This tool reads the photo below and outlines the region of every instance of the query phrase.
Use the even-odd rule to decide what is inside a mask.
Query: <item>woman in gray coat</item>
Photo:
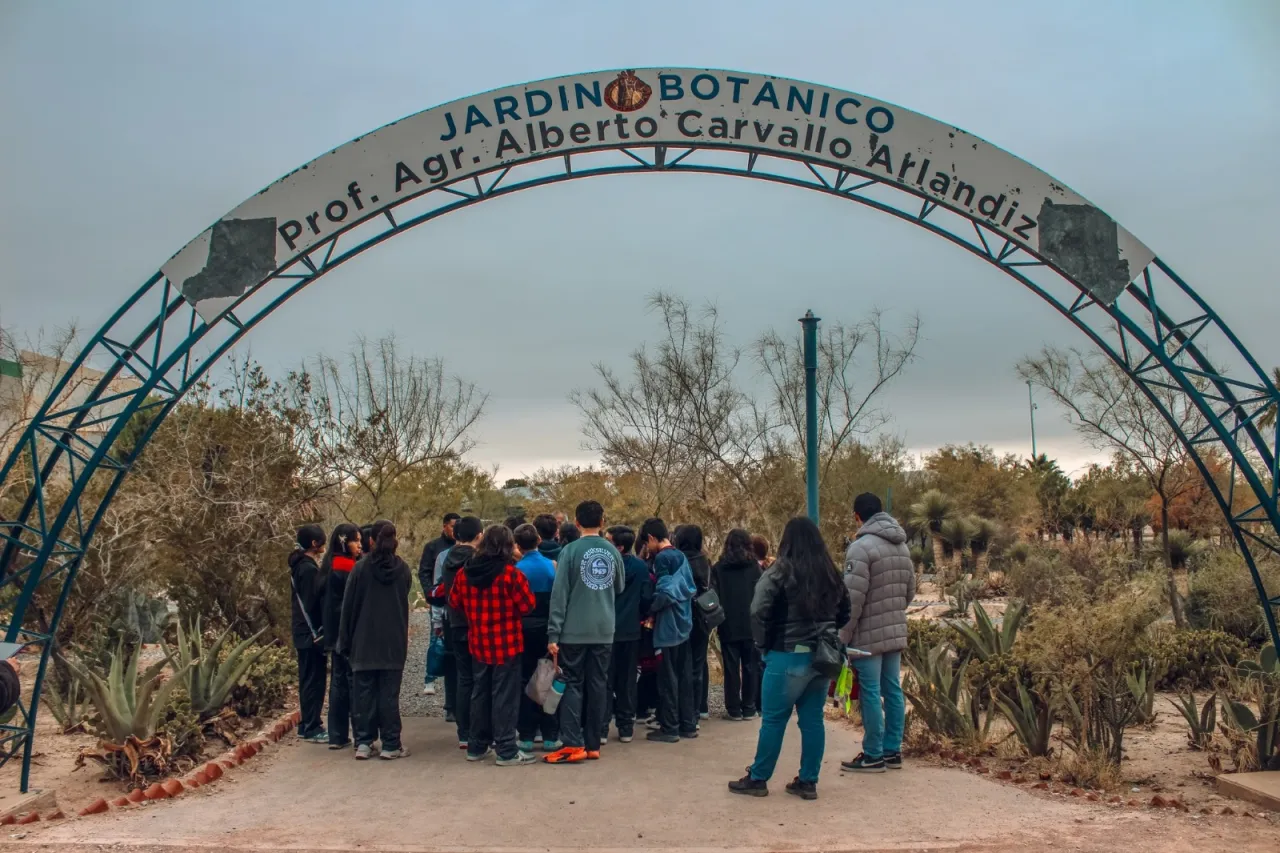
[[[902,767],[901,746],[905,721],[905,701],[900,684],[901,652],[907,645],[906,609],[915,595],[915,572],[903,528],[893,517],[883,511],[879,497],[867,492],[855,498],[854,513],[861,526],[846,553],[843,578],[850,595],[851,615],[840,636],[848,646],[869,654],[853,659],[859,687],[859,699],[864,726],[863,751],[851,761],[842,762],[843,771],[879,773]]]

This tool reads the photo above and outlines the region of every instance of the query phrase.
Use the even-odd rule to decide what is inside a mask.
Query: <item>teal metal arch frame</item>
[[[46,669],[63,610],[93,534],[121,483],[159,425],[213,364],[264,319],[315,280],[391,238],[448,213],[523,190],[588,177],[690,173],[753,178],[846,199],[925,229],[999,269],[1050,304],[1128,374],[1176,429],[1177,423],[1157,392],[1174,391],[1204,416],[1205,428],[1180,438],[1221,508],[1247,564],[1273,640],[1280,647],[1276,618],[1280,595],[1266,589],[1256,563],[1263,554],[1280,552],[1276,443],[1280,425],[1263,430],[1257,422],[1280,398],[1270,378],[1206,302],[1157,257],[1109,305],[1098,302],[1086,287],[1047,259],[1000,236],[983,219],[944,207],[905,184],[856,168],[835,168],[802,155],[791,157],[741,144],[716,146],[616,145],[549,155],[431,187],[407,198],[377,218],[345,228],[281,264],[210,322],[203,319],[161,272],[149,278],[96,332],[50,393],[0,470],[0,482],[19,481],[26,492],[19,515],[0,524],[6,639],[41,649],[32,695],[12,724],[0,727],[0,764],[23,752],[22,790],[27,791],[37,710]],[[91,364],[106,369],[93,387],[73,403],[63,401],[74,373]],[[31,605],[38,587],[57,589],[52,613],[33,612]],[[125,447],[116,447],[126,426],[137,414],[148,414],[145,428]],[[1231,479],[1224,490],[1209,473],[1213,455],[1230,462]],[[44,486],[54,480],[67,485],[67,496],[58,507],[46,506]],[[1249,495],[1237,495],[1237,482]]]

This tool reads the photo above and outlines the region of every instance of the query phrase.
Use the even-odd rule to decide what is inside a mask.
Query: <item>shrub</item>
[[[1069,603],[1082,601],[1084,597],[1084,586],[1079,577],[1066,570],[1052,554],[1041,551],[1033,551],[1022,561],[1012,560],[1007,563],[1006,584],[1009,596],[1020,599],[1034,608],[1063,606]]]
[[[1154,669],[1158,676],[1157,690],[1202,690],[1215,688],[1222,664],[1233,667],[1245,656],[1247,649],[1245,642],[1237,637],[1217,630],[1173,630],[1163,624],[1150,633],[1149,649],[1155,664]]]
[[[923,619],[908,619],[908,647],[904,656],[921,664],[926,659],[929,651],[940,644],[954,645],[958,640],[958,633],[946,622]]]
[[[1219,630],[1233,635],[1253,644],[1259,644],[1266,636],[1265,617],[1249,571],[1242,557],[1230,549],[1220,548],[1207,552],[1203,558],[1203,565],[1190,577],[1190,590],[1185,606],[1188,623],[1194,628]],[[1258,565],[1267,589],[1272,590],[1280,588],[1280,569],[1273,561],[1264,561]]]
[[[196,711],[192,708],[190,698],[183,687],[178,687],[172,693],[157,731],[167,737],[171,745],[171,757],[176,760],[189,759],[193,762],[200,757],[204,745],[203,726]]]
[[[283,706],[290,693],[297,686],[297,662],[294,650],[272,645],[259,655],[230,694],[231,706],[240,717],[257,717]],[[237,638],[232,637],[223,646],[223,657],[240,644]],[[257,650],[251,648],[247,654],[255,655]]]

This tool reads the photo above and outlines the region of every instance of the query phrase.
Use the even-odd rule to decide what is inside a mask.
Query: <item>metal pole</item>
[[[1030,380],[1027,380],[1028,393],[1030,417],[1032,457],[1033,463],[1037,458],[1034,419],[1034,412],[1036,408],[1032,394],[1032,384]]]
[[[807,514],[814,523],[820,523],[819,506],[817,380],[817,352],[816,333],[819,320],[810,309],[800,321],[803,331],[803,351],[805,375],[806,451],[805,457],[806,477]]]

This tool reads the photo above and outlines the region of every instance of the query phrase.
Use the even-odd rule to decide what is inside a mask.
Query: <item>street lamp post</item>
[[[800,321],[803,331],[803,352],[805,375],[805,421],[806,451],[805,455],[807,514],[815,524],[820,523],[819,508],[818,455],[818,424],[816,372],[817,368],[816,335],[819,319],[810,309]]]

